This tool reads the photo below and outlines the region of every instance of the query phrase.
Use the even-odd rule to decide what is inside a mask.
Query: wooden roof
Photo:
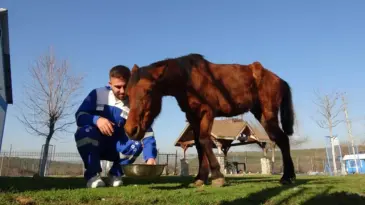
[[[232,119],[216,120],[214,121],[212,129],[211,136],[218,140],[224,140],[231,141],[238,140],[240,141],[241,144],[247,144],[257,142],[268,142],[269,138],[263,128],[258,127],[258,125],[249,124],[248,122],[240,119],[230,118]],[[191,127],[189,123],[187,123],[184,129],[178,138],[175,142],[175,146],[185,147],[192,147],[194,144],[194,136]],[[242,133],[248,137],[246,141],[239,140]]]

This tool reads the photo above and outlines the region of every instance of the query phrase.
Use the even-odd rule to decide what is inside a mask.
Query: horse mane
[[[190,74],[193,67],[199,67],[198,65],[202,62],[206,61],[203,55],[194,53],[193,53],[179,57],[173,58],[168,58],[150,64],[146,66],[140,67],[136,72],[132,74],[129,80],[130,87],[134,85],[142,78],[153,80],[152,74],[151,74],[154,69],[163,66],[167,65],[169,62],[173,61],[179,65],[178,67],[179,71],[182,71],[179,73],[185,73],[189,75]]]

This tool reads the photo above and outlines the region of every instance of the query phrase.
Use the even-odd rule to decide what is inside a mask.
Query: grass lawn
[[[82,178],[18,178],[0,177],[0,204],[71,204],[122,204],[127,205],[160,204],[194,204],[198,205],[209,204],[233,205],[236,204],[251,204],[255,205],[262,204],[303,204],[312,205],[319,204],[323,205],[327,204],[331,205],[344,204],[348,205],[365,204],[365,176],[357,175],[337,177],[313,176],[298,176],[295,184],[283,186],[278,183],[280,176],[272,176],[251,175],[242,177],[227,177],[227,186],[219,188],[208,186],[197,188],[189,185],[193,177],[162,177],[156,180],[152,181],[135,180],[130,178],[125,178],[125,186],[116,188],[106,187],[108,188],[88,189],[85,188],[85,183]]]

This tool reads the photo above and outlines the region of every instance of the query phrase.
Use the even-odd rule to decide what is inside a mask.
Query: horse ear
[[[135,64],[134,65],[131,71],[131,73],[132,73],[136,72],[139,68],[139,66]]]

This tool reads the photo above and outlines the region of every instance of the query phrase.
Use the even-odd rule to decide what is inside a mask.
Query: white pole
[[[348,132],[348,136],[350,140],[351,145],[354,156],[355,154],[354,141],[353,137],[352,132],[351,122],[349,118],[348,119],[347,103],[345,99],[344,95],[342,95],[343,107],[344,112],[346,120],[347,128]],[[355,160],[356,173],[359,173],[357,161],[356,157]]]

